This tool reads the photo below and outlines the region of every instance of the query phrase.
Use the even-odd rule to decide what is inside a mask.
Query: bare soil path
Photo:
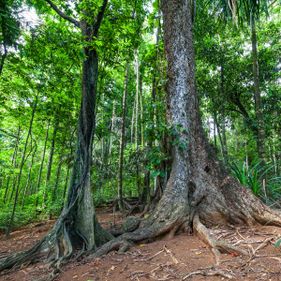
[[[247,251],[249,255],[244,257],[231,253],[221,254],[220,265],[215,265],[216,261],[212,252],[196,235],[190,236],[186,234],[180,234],[172,238],[164,237],[156,241],[146,244],[140,244],[133,247],[125,254],[120,254],[113,252],[101,258],[93,260],[85,259],[72,262],[62,268],[62,274],[55,280],[60,281],[120,281],[131,280],[135,281],[158,280],[208,280],[212,281],[221,280],[281,280],[281,249],[276,248],[274,244],[281,235],[281,229],[273,227],[262,227],[249,229],[242,228],[215,228],[211,231],[218,238],[240,247]],[[12,252],[27,248],[42,237],[51,227],[54,221],[51,220],[29,225],[13,232],[8,240],[0,234],[0,257]],[[48,268],[42,263],[32,264],[15,271],[13,269],[0,276],[0,281],[35,281],[44,280],[48,273]],[[110,211],[98,210],[98,216],[103,226],[107,227],[111,224],[120,222],[121,215],[113,215]]]

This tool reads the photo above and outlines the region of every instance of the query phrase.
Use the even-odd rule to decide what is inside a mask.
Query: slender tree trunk
[[[126,110],[127,110],[126,106],[128,90],[129,72],[129,70],[130,66],[128,62],[126,68],[125,72],[124,87],[124,88],[122,100],[122,112],[121,133],[120,140],[119,157],[119,161],[118,182],[118,202],[119,208],[122,212],[124,210],[123,191],[123,163],[124,157],[125,137],[126,116]]]
[[[34,149],[32,155],[31,162],[29,168],[28,175],[25,187],[24,188],[23,194],[22,197],[22,202],[21,206],[22,208],[24,207],[26,194],[30,194],[32,184],[31,183],[31,177],[34,161],[35,155],[37,151],[37,145],[35,141]],[[27,193],[27,190],[30,189],[29,193]]]
[[[139,110],[139,65],[138,50],[135,50],[135,65],[136,83],[136,89],[135,106],[135,148],[138,149],[138,138],[139,134],[138,134]]]
[[[40,191],[40,187],[41,183],[42,175],[45,159],[47,145],[49,133],[50,119],[48,122],[45,138],[44,144],[43,151],[41,159],[41,162],[38,175],[37,186],[36,190],[37,192],[36,201],[35,205],[37,208],[39,201],[39,196],[38,192]],[[46,197],[45,199],[46,194],[46,190],[43,191],[42,203],[44,204]]]
[[[112,115],[111,120],[110,133],[109,148],[109,156],[111,156],[113,143],[113,135],[115,123],[115,113],[116,103],[114,99],[112,107]]]
[[[133,105],[132,113],[131,126],[131,132],[130,137],[131,135],[131,143],[133,146],[134,140],[134,130],[135,126],[134,124],[135,118],[136,100],[135,98]]]
[[[56,171],[56,177],[54,186],[52,192],[52,203],[54,203],[58,193],[58,188],[60,180],[61,170],[62,166],[65,161],[65,160],[62,155],[61,155],[59,159],[58,165]]]
[[[214,122],[216,125],[216,126],[218,133],[221,149],[221,153],[225,164],[229,163],[228,162],[228,155],[226,139],[225,126],[224,122],[224,118],[222,115],[222,124],[219,124],[217,113],[215,111],[214,116]]]
[[[223,149],[224,161],[226,165],[228,162],[228,148],[227,144],[226,129],[226,123],[224,113],[222,116],[223,121],[222,119],[222,133]]]
[[[67,171],[65,181],[63,195],[64,200],[66,197],[66,191],[69,183],[69,179],[70,169],[67,165]]]
[[[51,143],[51,147],[49,156],[47,172],[46,177],[46,186],[50,180],[51,176],[52,169],[53,159],[55,148],[56,136],[58,128],[59,120],[57,115],[55,118],[55,122],[54,126],[52,139]]]
[[[215,117],[214,120],[213,125],[214,139],[214,144],[216,151],[218,147],[217,146],[217,126],[215,121]]]
[[[90,250],[103,243],[109,238],[108,233],[103,230],[98,223],[95,214],[91,188],[91,181],[92,145],[93,137],[95,129],[95,110],[98,75],[98,55],[96,50],[92,46],[87,46],[83,48],[85,57],[83,64],[82,73],[82,95],[81,106],[78,125],[78,137],[76,154],[74,161],[68,196],[65,209],[72,208],[71,206],[74,206],[70,214],[74,224],[75,230],[83,236],[86,249]],[[97,26],[92,26],[82,20],[81,25],[82,34],[87,42],[92,42],[97,35]],[[99,15],[103,17],[104,11],[107,4],[107,0],[104,0],[102,8],[103,10]]]
[[[74,163],[66,207],[70,207],[77,199],[79,200],[76,208],[75,215],[73,218],[75,222],[75,228],[85,235],[87,243],[86,244],[88,251],[96,246],[94,231],[94,225],[95,215],[91,189],[90,175],[92,156],[92,142],[95,126],[95,111],[96,95],[98,72],[98,56],[96,50],[89,47],[84,48],[85,59],[83,63],[82,90],[82,97],[78,128],[78,137],[76,155],[74,161]],[[89,33],[90,27],[84,23],[82,29],[82,33],[86,38],[91,36]],[[81,195],[79,199],[77,198],[78,194],[77,194],[79,186],[81,189]]]
[[[143,113],[144,115],[143,110],[144,112],[143,105],[143,86],[142,75],[140,75],[139,88],[139,92],[140,96],[139,94],[140,102],[140,139],[141,139],[140,143],[143,149],[144,145],[144,130]]]
[[[154,131],[156,127],[156,108],[155,110],[156,102],[156,93],[157,89],[156,84],[156,75],[154,70],[152,80],[152,86],[151,95],[152,105],[150,113],[150,122],[152,122],[152,129],[150,134],[149,135],[148,145],[149,151],[152,151],[155,141],[153,143],[154,135]],[[148,169],[145,171],[144,180],[144,187],[142,195],[142,201],[145,205],[145,209],[149,209],[150,201],[151,201],[150,180],[150,172]],[[155,186],[154,191],[156,190],[157,182],[158,181],[158,177],[157,177],[154,182]],[[156,44],[158,44],[158,35],[157,37]],[[148,161],[146,161],[146,166],[148,163]],[[156,55],[156,59],[157,61],[157,57]]]
[[[56,136],[59,124],[58,113],[57,113],[55,117],[55,122],[53,130],[53,134],[52,138],[50,151],[48,163],[47,169],[45,186],[43,198],[43,204],[47,204],[46,203],[48,192],[49,186],[48,186],[50,181],[52,169],[53,159],[55,148]],[[52,197],[52,201],[53,203],[53,199]],[[57,177],[56,180],[57,182]],[[53,194],[52,195],[53,197]]]
[[[139,110],[140,92],[139,94],[140,86],[139,67],[139,63],[138,50],[135,50],[135,65],[136,83],[136,87],[135,106],[135,130],[134,137],[135,137],[134,141],[134,145],[136,150],[137,156],[138,158],[139,142]],[[140,181],[139,164],[137,160],[136,167],[136,181],[138,193],[139,198],[141,199]]]
[[[265,132],[263,116],[262,109],[261,93],[260,86],[259,72],[258,53],[257,41],[256,26],[254,15],[251,15],[251,34],[252,52],[253,68],[254,90],[255,109],[256,121],[256,135],[257,149],[258,155],[262,165],[264,165],[266,161],[265,146]]]

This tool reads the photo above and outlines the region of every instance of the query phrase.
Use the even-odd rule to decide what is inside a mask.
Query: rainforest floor
[[[281,280],[281,249],[274,245],[281,236],[281,228],[265,226],[252,228],[240,227],[230,227],[226,228],[216,227],[212,229],[212,233],[217,239],[222,239],[247,251],[249,256],[238,256],[234,253],[221,254],[220,265],[215,265],[215,259],[211,250],[195,235],[180,234],[173,237],[165,237],[149,243],[136,245],[123,255],[113,252],[101,258],[95,259],[84,258],[73,261],[62,267],[62,272],[55,281],[120,281],[131,280],[135,281],[158,280],[208,280],[212,281],[219,280]],[[10,253],[28,248],[38,240],[53,226],[54,220],[49,220],[38,223],[34,223],[13,231],[8,239],[0,233],[0,257]],[[50,271],[44,263],[29,264],[17,270],[13,269],[0,274],[0,281],[37,281],[46,279]],[[121,214],[117,213],[113,214],[111,210],[107,208],[97,210],[99,220],[103,226],[108,228],[113,224],[119,224],[122,220]]]

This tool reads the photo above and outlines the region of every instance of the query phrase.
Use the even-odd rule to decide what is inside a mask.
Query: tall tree
[[[98,55],[93,43],[96,39],[104,16],[108,1],[103,0],[101,5],[97,9],[93,9],[91,1],[82,1],[80,9],[79,8],[81,20],[79,21],[66,14],[50,0],[46,0],[53,10],[62,18],[72,23],[75,27],[79,28],[82,36],[85,41],[83,49],[84,55],[84,59],[82,67],[82,88],[81,103],[77,133],[77,145],[67,199],[63,211],[51,231],[39,242],[31,249],[24,252],[20,253],[14,258],[8,257],[1,263],[0,270],[20,263],[32,258],[46,248],[52,251],[54,255],[54,265],[59,266],[62,260],[71,256],[75,248],[74,244],[80,243],[86,250],[92,250],[96,247],[111,239],[111,235],[102,229],[97,220],[95,214],[91,190],[91,184],[90,180],[91,176],[92,146],[95,124],[95,105],[97,88],[98,70]]]
[[[203,130],[200,116],[198,98],[195,87],[195,69],[192,30],[192,14],[193,8],[190,0],[167,0],[162,2],[162,6],[164,29],[164,40],[167,60],[168,64],[167,68],[168,120],[173,138],[172,168],[166,188],[163,195],[155,209],[148,218],[141,223],[138,229],[131,233],[126,233],[118,238],[119,244],[122,240],[139,241],[161,235],[168,232],[174,234],[180,229],[187,231],[196,230],[201,237],[213,248],[217,258],[219,250],[243,253],[243,251],[233,246],[215,239],[204,223],[223,224],[227,223],[251,225],[255,223],[266,224],[281,226],[281,215],[266,206],[257,198],[227,173],[217,160],[215,155],[207,140]],[[99,252],[106,252],[110,249],[116,248],[116,239],[107,243]]]

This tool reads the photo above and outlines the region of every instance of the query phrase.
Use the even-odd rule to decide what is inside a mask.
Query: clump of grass
[[[277,176],[273,175],[274,165],[269,164],[261,165],[261,162],[254,163],[249,165],[245,162],[235,162],[229,165],[233,174],[239,181],[243,185],[251,189],[254,194],[259,197],[267,203],[271,203],[280,198],[281,194],[281,176]]]

